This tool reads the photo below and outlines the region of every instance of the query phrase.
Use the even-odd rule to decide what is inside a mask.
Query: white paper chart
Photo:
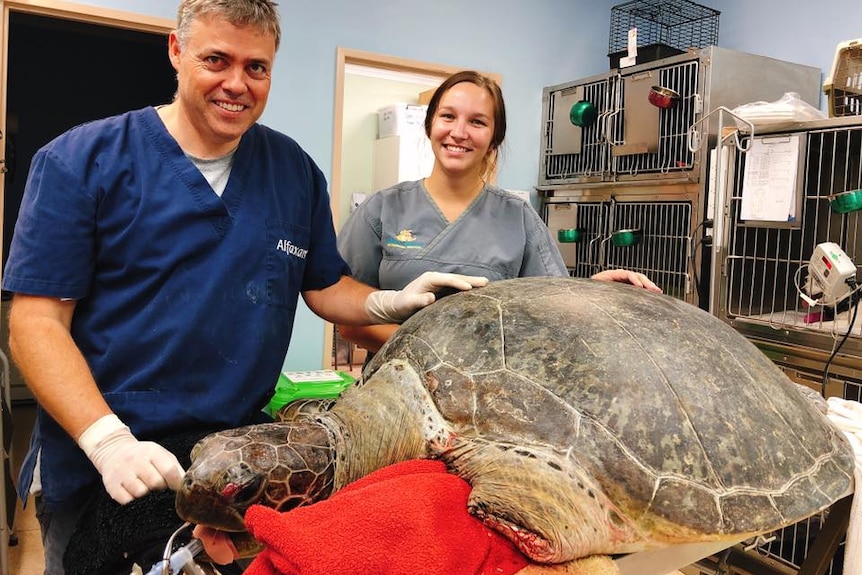
[[[756,138],[752,140],[750,149],[746,152],[742,194],[741,220],[752,220],[782,222],[794,221],[796,215],[797,193],[799,166],[800,135],[786,135],[788,136]]]

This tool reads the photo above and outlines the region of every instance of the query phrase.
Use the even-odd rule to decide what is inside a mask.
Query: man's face
[[[276,50],[274,37],[256,28],[235,26],[219,16],[206,15],[191,23],[189,38],[186,46],[181,47],[175,32],[169,37],[169,56],[178,76],[178,99],[183,131],[203,148],[218,153],[227,152],[238,144],[240,138],[260,117],[265,107],[271,84],[271,72]]]

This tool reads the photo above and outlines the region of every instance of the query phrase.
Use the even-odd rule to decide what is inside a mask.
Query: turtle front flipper
[[[632,523],[624,518],[587,475],[577,468],[572,459],[550,458],[547,450],[532,449],[527,446],[460,438],[452,448],[441,456],[451,470],[473,485],[468,502],[469,511],[487,525],[511,539],[528,558],[540,563],[558,563],[619,548],[622,542],[637,542],[640,538]]]
[[[306,417],[312,417],[327,412],[332,408],[336,401],[335,399],[328,398],[326,399],[300,399],[289,402],[279,409],[272,417],[277,421],[298,421]]]

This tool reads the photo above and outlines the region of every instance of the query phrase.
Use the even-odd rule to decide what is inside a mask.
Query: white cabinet
[[[434,158],[429,138],[422,132],[383,137],[375,140],[373,154],[373,191],[378,191],[402,181],[409,181],[421,179],[429,175],[433,166]]]

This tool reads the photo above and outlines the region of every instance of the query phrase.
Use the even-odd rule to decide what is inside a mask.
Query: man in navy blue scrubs
[[[183,471],[175,456],[157,443],[160,437],[189,430],[227,428],[256,421],[274,386],[290,341],[299,293],[314,313],[338,325],[399,322],[434,299],[432,292],[445,285],[465,289],[484,283],[484,278],[428,274],[401,291],[377,291],[353,280],[337,251],[325,179],[313,160],[290,138],[257,123],[267,101],[280,30],[276,5],[268,0],[182,0],[178,14],[178,27],[169,37],[169,58],[177,72],[178,90],[173,102],[78,126],[46,145],[34,156],[2,286],[15,294],[9,320],[12,354],[39,403],[37,422],[19,482],[19,495],[35,494],[45,547],[47,575],[63,574],[62,556],[85,499],[102,484],[113,499],[123,504],[155,490],[178,487]]]

